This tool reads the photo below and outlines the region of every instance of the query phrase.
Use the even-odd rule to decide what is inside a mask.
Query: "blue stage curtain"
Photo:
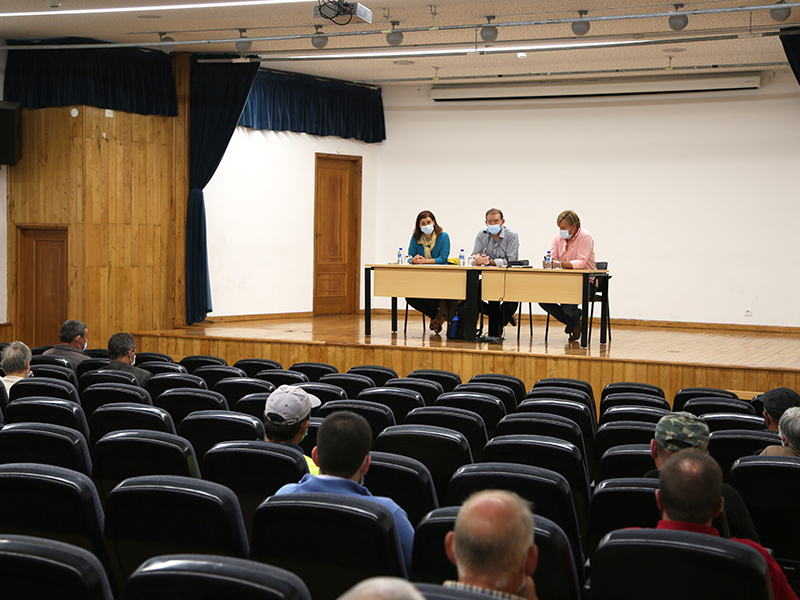
[[[782,29],[780,37],[787,59],[799,84],[800,82],[800,28],[792,28],[790,29]]]
[[[59,106],[84,105],[141,114],[177,116],[177,99],[172,57],[162,52],[132,48],[102,48],[97,49],[31,50],[9,50],[5,74],[4,100],[18,102],[31,109]],[[7,45],[65,45],[103,43],[97,40],[71,37],[45,40],[7,40]]]
[[[188,202],[186,242],[186,307],[188,324],[203,321],[212,309],[208,262],[204,200],[203,190],[215,172],[225,152],[236,126],[258,70],[258,63],[200,63],[193,57],[191,70],[190,121],[190,144],[189,153],[190,187]]]
[[[260,130],[289,131],[324,136],[334,136],[357,139],[369,143],[380,142],[386,139],[381,90],[360,85],[320,79],[303,75],[260,71],[257,76],[240,121],[238,125]]]

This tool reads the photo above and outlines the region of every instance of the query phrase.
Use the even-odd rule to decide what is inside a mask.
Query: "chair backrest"
[[[230,408],[233,409],[238,401],[249,394],[260,393],[270,394],[276,387],[270,382],[252,377],[239,377],[235,378],[226,378],[217,382],[213,390],[224,395]],[[263,404],[260,417],[263,417]]]
[[[449,406],[437,405],[439,406],[425,406],[415,409],[408,413],[405,420],[405,424],[429,425],[454,430],[463,434],[467,440],[474,461],[478,461],[482,458],[483,449],[488,440],[488,436],[483,418],[473,411]]]
[[[696,397],[688,400],[683,405],[682,410],[698,416],[708,413],[724,413],[722,412],[750,415],[756,415],[755,411],[753,407],[749,402],[742,400],[728,398],[710,397]]]
[[[226,410],[201,410],[193,412],[184,418],[178,425],[178,433],[190,441],[198,457],[201,457],[217,443],[229,441],[263,441],[265,437],[264,425],[262,421],[253,416]]]
[[[654,438],[656,423],[643,421],[612,421],[601,425],[597,432],[594,448],[595,457],[598,461],[608,449],[614,446],[628,444],[648,444]]]
[[[355,399],[357,400],[336,400],[328,402],[319,407],[316,412],[316,416],[323,418],[336,411],[345,410],[357,413],[364,417],[368,422],[371,428],[374,441],[383,430],[387,428],[395,425],[394,416],[389,407],[379,403]]]
[[[285,384],[291,385],[310,381],[306,375],[298,371],[285,370],[279,369],[269,368],[258,372],[255,376],[256,378],[271,382],[276,388]]]
[[[450,479],[457,469],[463,465],[473,463],[468,441],[464,435],[456,431],[440,427],[425,425],[405,424],[386,428],[378,437],[373,445],[375,451],[394,453],[413,458],[424,464],[431,473],[438,498],[447,498],[447,486]]]
[[[480,393],[490,395],[500,399],[504,406],[506,414],[510,414],[516,411],[517,405],[516,395],[512,389],[508,386],[494,383],[482,382],[461,383],[454,388],[454,392]]]
[[[220,357],[205,355],[191,355],[183,358],[180,362],[187,370],[191,375],[198,367],[209,365],[215,365],[226,366],[227,362]]]
[[[238,500],[230,489],[215,483],[187,477],[156,475],[129,478],[123,481],[108,494],[106,501],[105,536],[116,579],[121,587],[130,575],[147,559],[164,554],[183,553],[215,554],[249,559],[249,548]]]
[[[767,430],[760,431],[746,430],[722,430],[713,432],[709,435],[708,451],[718,462],[723,472],[724,480],[727,481],[729,471],[736,459],[755,454],[770,445],[780,445],[781,441],[778,432]]]
[[[456,373],[448,371],[436,369],[416,369],[408,374],[408,378],[415,378],[438,382],[442,385],[444,392],[451,392],[458,384],[462,383],[460,375]]]
[[[657,423],[664,416],[672,413],[669,409],[646,406],[614,406],[608,408],[601,416],[599,422],[600,426],[613,421],[636,421],[653,423]]]
[[[109,358],[109,352],[107,348],[89,348],[84,350],[85,354],[86,354],[93,358]]]
[[[416,526],[412,554],[412,560],[410,577],[413,582],[424,582],[441,585],[445,580],[458,580],[458,575],[456,567],[449,559],[446,554],[444,540],[447,533],[453,530],[460,506],[449,506],[433,510],[426,514]]]
[[[339,373],[338,368],[329,364],[317,362],[299,362],[291,365],[288,370],[301,372],[305,374],[310,382],[318,381],[323,375]]]
[[[0,431],[0,464],[22,462],[46,464],[70,469],[91,476],[92,464],[88,442],[82,433],[72,428],[46,423],[27,423],[6,424]]]
[[[517,434],[528,435],[543,435],[558,438],[573,443],[580,450],[582,455],[586,457],[586,452],[582,430],[574,421],[561,415],[546,413],[523,412],[510,414],[503,418],[498,424],[495,435],[513,435]]]
[[[399,387],[413,390],[418,392],[423,396],[426,406],[430,406],[434,404],[436,399],[440,394],[444,393],[444,389],[441,383],[425,379],[417,378],[397,378],[388,380],[385,385],[389,387]]]
[[[638,406],[658,408],[662,408],[666,410],[671,410],[669,402],[665,399],[655,395],[632,392],[620,392],[606,395],[601,401],[599,411],[600,419],[607,410],[614,406]]]
[[[562,387],[579,390],[586,392],[594,402],[594,395],[592,385],[585,381],[572,378],[563,378],[555,377],[553,378],[547,378],[539,379],[534,385],[534,390],[538,387]]]
[[[253,600],[312,600],[308,589],[301,579],[289,571],[268,565],[238,558],[195,554],[179,554],[156,557],[145,561],[129,578],[125,585],[124,596],[125,600],[156,600],[163,597],[166,590],[172,600],[195,600],[199,598],[237,598]]]
[[[247,359],[242,359],[233,364],[234,366],[245,371],[248,377],[255,377],[258,372],[269,369],[275,369],[282,370],[283,368],[279,362],[269,359],[257,358],[249,358]]]
[[[357,400],[361,400],[373,402],[385,405],[392,411],[396,424],[403,424],[408,413],[413,410],[420,407],[424,407],[424,400],[421,393],[408,389],[393,387],[373,387],[364,390],[358,394]]]
[[[622,478],[641,477],[655,468],[649,444],[624,444],[611,447],[603,453],[600,459],[598,473],[595,481],[598,483],[609,478]]]
[[[397,378],[398,376],[397,372],[391,368],[377,365],[359,365],[351,368],[346,372],[366,376],[373,380],[376,386],[384,386],[389,379]]]
[[[357,398],[360,393],[367,389],[376,387],[375,382],[367,376],[353,373],[331,373],[320,376],[319,383],[325,383],[337,386],[345,390],[348,398],[353,399]]]
[[[241,369],[235,367],[219,365],[206,365],[196,368],[193,374],[202,378],[206,383],[209,390],[213,390],[218,382],[227,378],[242,378],[246,377],[246,373]]]
[[[552,385],[535,387],[529,391],[524,400],[547,399],[560,399],[578,402],[585,405],[589,410],[593,420],[597,421],[597,412],[593,398],[586,392],[582,389]]]
[[[79,380],[78,390],[81,395],[89,386],[101,383],[116,383],[132,385],[139,385],[135,375],[125,371],[102,369],[104,370],[94,370],[84,373]]]
[[[413,527],[429,512],[439,507],[438,499],[430,472],[425,465],[415,459],[395,454],[380,452],[370,452],[371,460],[369,469],[364,479],[364,484],[374,496],[382,496],[389,497],[405,510]]]
[[[136,430],[125,430],[108,433],[97,442],[94,448],[94,460],[92,477],[102,498],[106,498],[111,490],[122,481],[128,478],[149,475],[173,475],[200,478],[199,463],[191,443],[186,439],[177,435],[158,431]]]
[[[635,382],[614,382],[606,385],[603,389],[601,395],[601,402],[608,396],[612,394],[623,393],[632,393],[650,395],[662,398],[665,398],[665,394],[662,388],[651,384]]]
[[[12,402],[16,399],[33,396],[41,396],[59,398],[76,402],[80,404],[80,399],[77,388],[69,382],[57,379],[42,377],[32,377],[34,378],[25,379],[18,381],[12,386],[9,395],[9,401]]]
[[[583,434],[587,456],[592,456],[597,425],[589,408],[583,403],[571,400],[555,399],[524,400],[518,408],[518,412],[532,412],[554,414],[568,418],[575,422],[580,427]]]
[[[765,600],[772,597],[769,573],[765,560],[755,549],[737,542],[699,533],[680,531],[639,529],[613,531],[599,544],[592,563],[592,598],[598,600],[629,600],[645,598],[655,600],[682,599],[725,600],[732,598],[746,598],[754,600]],[[676,571],[664,565],[680,565],[680,576],[676,576]]]
[[[395,520],[388,508],[368,498],[337,494],[303,493],[272,496],[259,506],[254,517],[251,559],[287,569],[300,576],[307,585],[314,600],[333,600],[355,584],[368,577],[382,575],[406,578],[407,574]]]
[[[488,437],[491,438],[495,435],[495,430],[500,420],[506,416],[506,410],[504,404],[499,398],[487,394],[470,392],[446,392],[437,398],[435,405],[440,406],[446,406],[473,411],[481,416],[484,422],[487,432]]]
[[[303,389],[307,392],[317,397],[323,404],[329,401],[336,400],[345,400],[348,396],[347,392],[342,387],[330,383],[316,382],[301,382],[294,385]],[[315,414],[315,409],[312,409],[312,414]]]
[[[149,392],[151,397],[154,402],[163,393],[168,390],[176,388],[183,388],[208,389],[205,382],[202,378],[186,373],[171,372],[154,374],[147,382],[144,387]]]
[[[148,371],[152,374],[155,375],[163,373],[179,373],[188,374],[188,370],[184,366],[173,362],[157,361],[141,362],[136,362],[138,367]]]
[[[152,362],[164,362],[171,363],[175,361],[170,355],[163,353],[148,351],[143,352],[137,352],[136,355],[137,359],[137,363]]]
[[[75,369],[76,376],[78,378],[87,372],[99,369],[100,368],[109,364],[110,360],[107,358],[90,358],[80,362]]]
[[[692,398],[701,397],[710,397],[712,396],[726,398],[738,399],[735,393],[727,390],[716,388],[694,387],[680,389],[674,396],[672,410],[676,412],[681,411],[686,401]]]
[[[90,441],[93,446],[105,435],[114,431],[137,429],[175,434],[176,430],[171,417],[168,412],[160,408],[144,404],[126,402],[105,404],[97,408],[89,417]]]
[[[30,370],[35,377],[45,377],[67,381],[78,387],[78,378],[75,371],[70,367],[65,367],[60,365],[48,364],[42,364],[38,365],[31,365]]]
[[[0,538],[0,579],[3,583],[3,597],[9,600],[19,600],[31,598],[64,598],[94,600],[110,600],[114,599],[104,567],[93,553],[74,545],[38,537],[4,534]]]
[[[762,416],[724,412],[718,413],[705,413],[700,415],[700,419],[705,422],[711,432],[715,431],[735,429],[760,431],[765,429],[765,422]]]
[[[193,388],[173,388],[165,391],[154,399],[154,405],[165,409],[172,417],[174,423],[178,426],[185,417],[195,411],[214,410],[229,410],[225,397],[219,393],[205,389]]]
[[[253,416],[263,422],[266,402],[271,392],[259,393],[248,394],[239,399],[231,408],[232,411]]]
[[[309,425],[305,436],[299,444],[307,456],[311,456],[313,449],[316,445],[317,433],[324,419],[313,416],[309,420]]]
[[[640,477],[606,479],[597,485],[591,500],[586,548],[587,554],[592,557],[599,542],[606,534],[613,530],[636,527],[641,528],[655,528],[661,518],[661,513],[656,502],[655,491],[659,489],[659,480]]]
[[[474,375],[469,381],[471,383],[495,383],[509,387],[514,391],[516,399],[517,405],[522,402],[526,394],[527,389],[522,379],[510,375],[491,373]]]
[[[61,366],[69,368],[73,368],[71,362],[65,357],[49,355],[37,354],[32,352],[31,365],[45,365],[45,364]]]
[[[128,402],[148,405],[152,405],[152,400],[149,392],[145,389],[137,385],[120,383],[96,383],[85,389],[81,395],[81,404],[87,416],[89,416],[99,407],[106,404],[121,402]]]
[[[17,400],[6,407],[5,416],[5,423],[22,423],[29,422],[54,424],[73,429],[81,433],[88,440],[90,436],[88,424],[83,410],[80,405],[72,401],[45,397],[39,398],[31,397]]]

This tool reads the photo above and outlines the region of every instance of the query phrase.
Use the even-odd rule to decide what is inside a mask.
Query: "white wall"
[[[793,262],[800,246],[789,228],[800,216],[795,178],[800,158],[795,136],[800,127],[800,89],[791,72],[779,72],[759,90],[615,98],[433,104],[426,86],[383,88],[388,141],[374,145],[302,135],[238,130],[218,172],[206,190],[214,315],[311,311],[313,188],[313,153],[337,151],[364,156],[362,261],[391,262],[400,246],[406,248],[417,212],[430,208],[452,238],[452,256],[463,246],[469,251],[486,209],[495,205],[505,212],[508,225],[520,233],[522,258],[539,261],[556,231],[555,218],[562,209],[574,208],[595,238],[598,259],[608,261],[613,272],[611,310],[614,318],[800,326],[800,317],[788,308],[800,294]],[[274,282],[292,280],[299,284],[293,291],[276,290]],[[744,318],[744,308],[753,309],[753,318]],[[377,299],[376,306],[388,306],[388,301]]]

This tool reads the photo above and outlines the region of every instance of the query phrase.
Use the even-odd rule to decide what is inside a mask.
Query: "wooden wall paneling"
[[[178,102],[178,117],[173,120],[173,145],[174,151],[173,162],[175,166],[172,175],[172,196],[173,210],[166,222],[170,224],[170,230],[163,232],[170,248],[170,261],[173,270],[170,290],[172,326],[183,326],[186,322],[185,269],[185,255],[186,221],[189,186],[189,127],[190,113],[189,109],[190,89],[190,55],[186,52],[179,52],[174,55],[173,63],[174,67]]]

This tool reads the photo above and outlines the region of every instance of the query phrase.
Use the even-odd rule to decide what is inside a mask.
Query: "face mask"
[[[495,225],[490,225],[486,228],[490,234],[494,235],[498,234],[501,230],[502,225],[497,224],[493,224]]]
[[[132,366],[135,365],[136,360],[136,356],[135,353],[132,359],[131,364]]]
[[[82,349],[84,352],[87,349],[88,345],[88,341],[89,340],[85,341]]]
[[[433,233],[434,229],[434,225],[426,225],[421,227],[422,232],[427,235],[429,235]]]
[[[560,229],[559,232],[560,236],[565,240],[570,239],[571,235],[570,236],[569,230],[564,230]]]

